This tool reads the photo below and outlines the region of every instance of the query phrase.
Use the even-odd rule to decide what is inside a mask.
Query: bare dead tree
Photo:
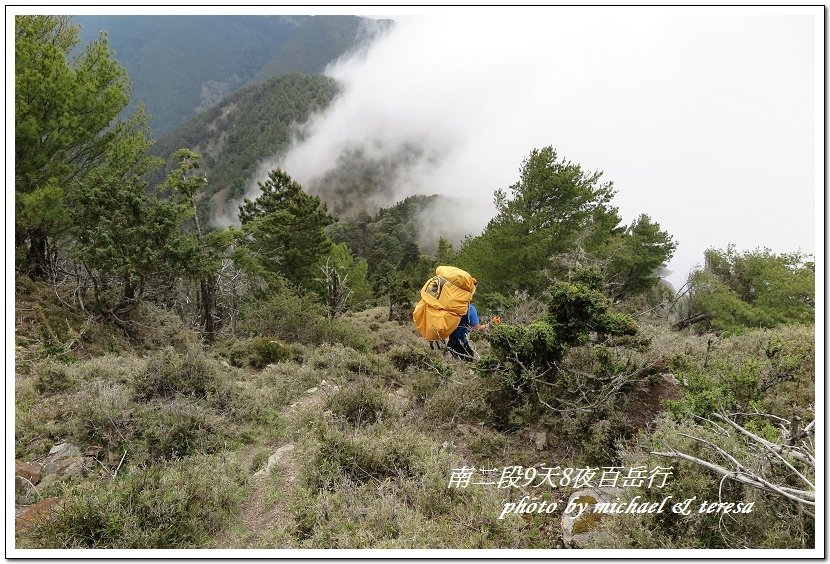
[[[703,313],[698,313],[691,316],[681,320],[673,324],[672,328],[676,330],[681,330],[692,325],[709,319],[711,317],[707,314]]]
[[[654,455],[685,460],[709,470],[727,479],[789,499],[803,506],[815,506],[815,482],[811,476],[815,471],[814,446],[812,440],[814,421],[802,430],[796,426],[788,425],[782,426],[783,443],[775,443],[757,435],[736,422],[731,416],[719,412],[713,416],[728,425],[727,429],[710,420],[704,420],[718,429],[720,434],[732,437],[735,433],[743,439],[750,453],[754,453],[759,460],[763,460],[764,464],[759,465],[757,460],[751,462],[745,452],[743,456],[730,454],[722,447],[707,439],[683,433],[681,435],[705,445],[711,453],[718,455],[722,460],[718,463],[671,448],[662,452],[652,451]],[[803,486],[794,487],[785,483],[785,477],[796,477]],[[798,438],[788,437],[788,429],[798,429]],[[776,421],[783,419],[776,416]]]
[[[348,298],[351,294],[351,290],[347,287],[348,275],[344,275],[336,266],[332,266],[328,258],[325,264],[319,267],[324,277],[318,280],[323,282],[326,288],[325,297],[328,317],[332,319],[346,311]]]

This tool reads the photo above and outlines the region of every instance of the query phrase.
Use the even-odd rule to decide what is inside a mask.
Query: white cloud
[[[479,232],[492,215],[492,192],[516,182],[521,162],[533,148],[552,144],[562,155],[590,170],[600,169],[619,191],[615,201],[627,223],[646,212],[681,244],[670,265],[670,280],[678,287],[707,247],[725,248],[730,242],[745,250],[764,245],[778,251],[815,251],[816,159],[816,20],[822,14],[787,16],[781,10],[677,11],[661,9],[541,9],[471,10],[399,18],[394,31],[376,42],[364,57],[341,61],[328,72],[344,85],[344,93],[330,109],[307,125],[305,142],[295,145],[280,163],[304,185],[325,172],[345,147],[361,146],[379,156],[395,153],[403,143],[416,143],[441,156],[440,160],[414,167],[395,182],[399,198],[416,193],[453,195],[470,201],[464,223],[470,232]]]

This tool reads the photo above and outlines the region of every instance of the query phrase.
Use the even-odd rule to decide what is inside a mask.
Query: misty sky
[[[732,242],[742,251],[766,246],[777,252],[816,251],[817,198],[822,179],[817,152],[823,129],[817,123],[823,92],[818,76],[821,9],[774,9],[550,8],[526,9],[469,9],[433,15],[394,16],[396,27],[361,56],[337,63],[327,72],[343,83],[346,90],[336,104],[307,127],[305,143],[294,147],[280,163],[302,183],[325,171],[344,148],[360,146],[379,155],[394,153],[404,142],[421,146],[437,160],[414,167],[398,181],[399,195],[442,193],[459,195],[471,201],[462,221],[470,233],[478,234],[493,214],[492,193],[517,181],[520,166],[532,148],[552,145],[564,157],[590,170],[601,170],[618,192],[614,201],[627,224],[645,212],[680,243],[667,279],[678,288],[708,247],[724,248]]]

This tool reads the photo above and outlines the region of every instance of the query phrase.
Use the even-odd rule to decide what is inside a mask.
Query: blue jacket
[[[449,341],[461,342],[465,342],[471,329],[479,324],[479,319],[477,311],[474,305],[470,303],[466,314],[462,317],[458,326],[449,337]]]

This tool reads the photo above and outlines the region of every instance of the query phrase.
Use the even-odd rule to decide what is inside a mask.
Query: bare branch
[[[776,493],[799,503],[814,506],[815,504],[815,493],[810,491],[787,488],[777,486],[764,479],[754,475],[750,475],[742,472],[729,470],[721,466],[673,449],[669,452],[660,452],[652,451],[651,454],[672,458],[680,458],[708,469],[718,474],[760,490]]]
[[[786,452],[798,460],[813,466],[812,457],[805,456],[805,454],[800,452],[797,447],[776,444],[762,438],[747,430],[730,419],[720,414],[713,414],[717,417],[727,423],[740,433],[774,453],[780,459],[792,470],[797,473],[800,477],[806,481],[814,488],[815,486],[811,483],[802,475],[788,462],[781,456],[781,452]]]

